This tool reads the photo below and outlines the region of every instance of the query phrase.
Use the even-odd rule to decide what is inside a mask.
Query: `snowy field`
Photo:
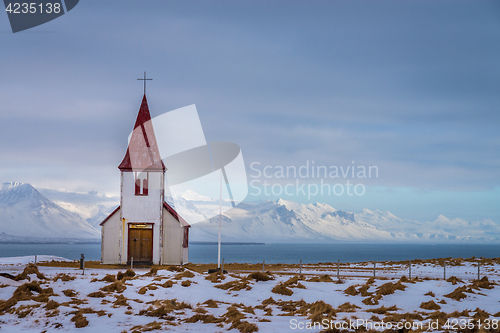
[[[194,270],[172,266],[156,269],[85,269],[85,275],[77,268],[33,266],[34,257],[0,258],[0,332],[138,332],[161,331],[184,332],[328,332],[353,331],[361,326],[378,331],[394,331],[411,327],[410,331],[461,332],[475,332],[479,327],[485,332],[499,332],[500,308],[499,263],[497,259],[483,262],[481,280],[477,280],[477,266],[473,261],[447,267],[448,279],[443,279],[444,268],[437,262],[428,261],[412,264],[412,280],[408,279],[409,266],[399,263],[385,263],[376,268],[376,278],[368,277],[373,271],[372,263],[364,263],[343,267],[340,282],[337,278],[336,265],[302,265],[302,276],[295,267],[272,271],[272,273],[232,271],[222,276],[198,272],[195,265],[188,266]],[[38,256],[38,261],[66,261],[60,257]],[[454,277],[453,270],[470,278]]]

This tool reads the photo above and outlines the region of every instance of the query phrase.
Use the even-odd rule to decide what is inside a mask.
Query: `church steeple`
[[[124,159],[118,167],[122,171],[135,171],[139,172],[148,171],[165,171],[166,169],[162,161],[152,123],[146,96],[144,94],[142,101],[134,128]]]

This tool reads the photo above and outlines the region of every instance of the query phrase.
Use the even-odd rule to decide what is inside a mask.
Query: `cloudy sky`
[[[153,80],[148,86],[148,101],[153,117],[190,104],[196,104],[207,141],[235,142],[241,147],[250,179],[266,180],[249,166],[301,166],[311,163],[328,166],[377,166],[379,176],[368,179],[350,179],[351,183],[362,183],[366,190],[363,196],[331,195],[281,196],[298,202],[326,202],[339,209],[355,211],[363,208],[388,210],[401,217],[432,221],[438,214],[470,220],[491,219],[500,223],[500,17],[500,2],[456,1],[165,1],[86,0],[62,17],[33,29],[12,34],[6,13],[0,16],[0,181],[28,182],[39,187],[117,194],[119,189],[118,165],[123,157],[143,93],[141,82],[136,80],[146,71]],[[250,195],[247,200],[277,199],[275,195]],[[291,179],[268,179],[268,183],[285,185]],[[328,179],[328,183],[345,183],[347,179]]]

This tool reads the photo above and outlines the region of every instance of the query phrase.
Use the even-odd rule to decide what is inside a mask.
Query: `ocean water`
[[[468,244],[400,244],[332,243],[325,244],[317,243],[313,244],[284,244],[244,245],[222,245],[221,256],[226,262],[251,263],[258,263],[264,260],[268,263],[299,263],[300,259],[304,263],[335,262],[339,261],[344,262],[380,261],[391,260],[397,261],[404,260],[456,257],[468,258],[474,256],[488,258],[500,257],[500,245]],[[85,254],[86,260],[100,260],[100,244],[0,244],[0,257],[6,257],[36,255],[53,255],[73,259],[79,259],[81,254]],[[190,261],[196,263],[217,263],[217,245],[190,244]]]

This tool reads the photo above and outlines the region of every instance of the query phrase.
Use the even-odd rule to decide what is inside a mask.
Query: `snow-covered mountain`
[[[302,204],[280,199],[256,204],[242,202],[238,206],[222,214],[223,241],[242,242],[319,242],[342,241],[403,242],[448,242],[459,241],[482,242],[500,242],[500,225],[490,220],[469,222],[459,219],[449,219],[442,215],[431,221],[421,222],[400,218],[389,212],[364,209],[357,213],[338,210],[325,203]],[[41,189],[38,191],[28,184],[12,183],[4,183],[0,191],[0,242],[11,240],[16,241],[19,237],[58,238],[98,238],[100,229],[99,224],[119,203],[119,197],[106,197],[95,192],[83,193],[75,193],[62,190]],[[218,241],[219,200],[201,196],[194,192],[188,191],[174,198],[166,197],[167,201],[191,224],[190,239],[194,241]],[[230,206],[230,201],[223,201],[223,206]]]
[[[98,194],[95,190],[87,193],[76,193],[63,190],[45,189],[39,189],[39,192],[56,204],[69,211],[79,215],[95,228],[100,229],[99,223],[113,211],[120,204],[120,198],[115,196],[111,197]]]
[[[8,236],[44,238],[84,238],[91,239],[100,237],[100,232],[89,224],[80,216],[65,209],[51,201],[29,184],[17,183],[3,183],[0,188],[0,230],[4,238]]]

